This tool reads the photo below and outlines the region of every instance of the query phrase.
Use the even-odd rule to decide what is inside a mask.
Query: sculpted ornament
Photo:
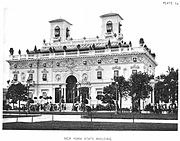
[[[132,67],[131,65],[131,69],[139,69],[140,68],[139,65],[135,65],[135,63]]]
[[[73,59],[69,58],[66,60],[66,67],[70,69],[74,68],[76,66]]]
[[[60,74],[56,74],[55,79],[57,82],[60,81],[61,77]]]
[[[114,70],[120,70],[122,68],[119,66],[115,66],[111,68]]]
[[[82,76],[82,82],[85,83],[86,83],[88,79],[88,76],[85,72]]]

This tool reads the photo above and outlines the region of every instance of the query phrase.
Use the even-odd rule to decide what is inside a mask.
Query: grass
[[[84,118],[91,118],[92,115],[92,118],[110,119],[134,119],[132,118],[137,119],[156,119],[160,120],[158,119],[163,120],[176,120],[178,119],[178,115],[176,114],[160,114],[150,113],[146,114],[138,113],[121,113],[117,114],[113,113],[102,113],[92,112],[92,114],[90,113],[86,113],[84,116]]]
[[[3,129],[6,130],[98,130],[117,131],[126,130],[145,131],[177,131],[177,124],[161,123],[124,123],[100,122],[86,122],[68,121],[46,121],[48,122],[43,122],[25,123],[21,122],[7,123],[3,123]]]

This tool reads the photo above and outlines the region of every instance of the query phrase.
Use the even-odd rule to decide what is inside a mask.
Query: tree
[[[127,97],[128,94],[130,89],[129,85],[129,81],[126,81],[124,77],[122,76],[118,76],[120,77],[115,77],[115,81],[118,82],[118,93],[120,100],[120,105],[119,103],[120,107],[120,111],[121,111],[122,105],[122,99],[123,97]]]
[[[11,99],[14,103],[15,102],[19,101],[19,113],[20,111],[20,101],[25,101],[29,98],[28,97],[27,87],[19,82],[20,83],[15,84],[11,84],[11,85],[8,89],[6,96],[7,99]]]
[[[104,95],[102,99],[101,99],[103,103],[105,103],[114,104],[114,100],[116,100],[116,87],[114,83],[112,83],[112,84],[103,88],[103,93]]]
[[[87,87],[80,87],[79,90],[80,94],[82,97],[81,101],[82,99],[82,106],[84,112],[85,109],[85,104],[89,104],[88,103],[87,99],[89,99],[89,88]]]
[[[115,102],[113,101],[118,100],[120,101],[119,106],[121,111],[122,107],[122,98],[127,96],[129,92],[129,82],[125,80],[126,79],[122,76],[118,76],[120,77],[116,77],[114,78],[115,82],[114,82],[110,85],[103,88],[103,91],[104,95],[102,99],[103,103],[109,103],[111,106],[111,104],[115,104]],[[117,106],[118,108],[118,103]],[[116,83],[117,81],[117,85]]]
[[[140,73],[135,73],[131,75],[130,80],[130,87],[131,87],[129,95],[130,96],[132,97],[132,108],[133,112],[137,107],[137,110],[140,110],[140,102],[141,98],[143,101],[147,98],[149,98],[149,91],[152,91],[152,87],[151,87],[149,82],[153,77],[148,75],[147,73],[142,73],[138,72]]]
[[[155,85],[155,102],[158,103],[161,101],[162,102],[174,104],[177,102],[178,104],[178,68],[177,70],[173,70],[175,69],[173,68],[168,67],[168,70],[166,75],[164,75],[164,74],[157,77],[159,80]]]

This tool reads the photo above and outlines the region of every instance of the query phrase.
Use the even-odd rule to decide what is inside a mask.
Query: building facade
[[[155,68],[157,64],[155,60],[155,54],[142,42],[140,42],[139,46],[133,47],[131,42],[126,43],[123,39],[123,35],[121,32],[122,22],[123,18],[117,13],[109,13],[99,16],[102,20],[101,32],[101,36],[93,38],[73,39],[70,35],[70,28],[72,24],[63,19],[58,19],[50,21],[49,22],[51,26],[50,31],[50,41],[48,44],[44,39],[41,49],[36,48],[32,51],[27,50],[27,54],[22,55],[21,53],[18,55],[11,54],[9,60],[7,60],[10,66],[10,80],[19,81],[26,84],[28,79],[31,80],[32,85],[30,88],[30,97],[39,99],[41,95],[43,97],[52,96],[52,103],[59,103],[60,96],[59,95],[59,90],[61,90],[61,98],[65,103],[71,107],[75,97],[80,96],[78,88],[83,87],[88,87],[89,91],[89,96],[91,99],[91,104],[97,105],[99,101],[96,99],[97,95],[101,95],[104,87],[110,84],[115,76],[119,76],[123,75],[127,80],[132,73],[142,72],[146,72],[149,74],[155,74]],[[122,107],[129,108],[131,104],[130,99],[123,99]]]

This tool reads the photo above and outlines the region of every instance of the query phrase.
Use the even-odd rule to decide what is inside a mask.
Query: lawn
[[[153,119],[168,120],[176,120],[178,119],[178,115],[176,114],[161,114],[149,113],[145,114],[141,113],[121,113],[117,114],[113,113],[105,113],[93,112],[91,113],[92,112],[84,114],[84,116],[82,117],[87,118],[92,118],[90,117],[94,118],[109,119],[134,119],[132,118],[137,119]]]
[[[48,122],[43,122],[25,123],[21,122],[7,123],[3,123],[3,129],[6,130],[99,130],[118,131],[124,130],[147,131],[177,131],[177,124],[161,123],[125,123],[99,122],[86,122],[68,121],[46,121]]]

